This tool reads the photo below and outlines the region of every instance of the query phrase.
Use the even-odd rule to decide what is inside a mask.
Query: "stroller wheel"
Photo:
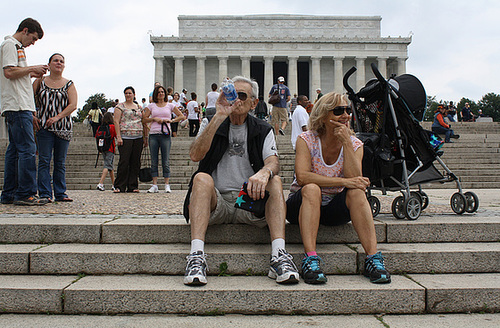
[[[429,203],[429,199],[428,195],[424,192],[422,191],[418,191],[420,192],[416,192],[420,195],[422,202],[422,210],[426,209],[428,207]]]
[[[404,203],[404,197],[402,196],[397,196],[392,203],[392,213],[395,218],[399,219],[403,219],[405,218]]]
[[[453,194],[451,198],[450,203],[452,209],[455,213],[460,215],[464,213],[466,209],[466,197],[462,194],[458,192]]]
[[[422,203],[420,198],[420,194],[419,196],[411,195],[408,200],[404,203],[404,212],[406,218],[410,220],[414,220],[418,219],[421,213],[422,209]]]
[[[380,212],[381,205],[380,201],[377,197],[373,196],[369,196],[367,199],[370,205],[372,212],[373,217],[376,217]]]
[[[465,211],[469,213],[473,213],[476,212],[479,206],[479,200],[477,195],[473,192],[466,192],[464,195],[466,199],[466,206]]]

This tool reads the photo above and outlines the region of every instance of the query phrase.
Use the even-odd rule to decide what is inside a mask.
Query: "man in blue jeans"
[[[41,199],[37,197],[36,168],[36,146],[34,138],[34,118],[35,106],[31,78],[42,77],[48,69],[47,65],[28,66],[25,55],[24,48],[28,47],[43,37],[43,31],[39,23],[31,18],[25,18],[20,24],[14,35],[5,37],[4,41],[0,46],[0,64],[3,71],[0,75],[1,103],[2,114],[5,118],[8,130],[9,142],[5,155],[4,183],[1,198],[1,204],[30,205],[43,205],[47,203],[47,199]]]

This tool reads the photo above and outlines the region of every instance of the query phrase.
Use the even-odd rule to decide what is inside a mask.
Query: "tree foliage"
[[[77,110],[77,115],[74,120],[76,122],[83,122],[83,121],[87,116],[93,102],[97,102],[98,108],[108,108],[112,106],[114,101],[110,99],[106,99],[106,97],[104,93],[97,93],[93,95],[92,95],[86,100],[85,104],[82,108]]]
[[[494,121],[500,121],[500,95],[493,93],[487,93],[489,94],[484,95],[480,101],[479,99],[478,105],[478,109],[480,109],[483,111],[483,115],[485,115],[493,118]]]

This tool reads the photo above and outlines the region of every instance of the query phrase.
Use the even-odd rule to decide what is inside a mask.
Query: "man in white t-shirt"
[[[114,114],[115,107],[118,105],[119,101],[119,99],[115,99],[115,100],[111,106],[107,109],[107,112]],[[145,103],[145,98],[143,98],[143,103]]]
[[[211,88],[212,91],[208,92],[206,96],[206,102],[205,100],[206,108],[206,112],[205,110],[206,116],[210,119],[214,114],[215,116],[216,108],[216,102],[219,96],[219,92],[216,91],[218,87],[216,83],[212,83]]]
[[[1,196],[1,204],[28,205],[44,205],[49,201],[45,198],[38,198],[37,194],[36,165],[36,147],[34,135],[34,127],[38,130],[38,122],[34,119],[35,111],[34,94],[30,78],[40,78],[48,71],[48,65],[28,66],[24,49],[30,46],[43,37],[44,33],[39,22],[31,18],[25,18],[20,24],[16,32],[11,36],[6,36],[0,47],[0,63],[2,70],[0,78],[0,99],[2,115],[6,120],[9,139],[9,144],[5,152],[5,165],[3,189]]]
[[[258,86],[257,82],[238,76],[232,79],[239,97],[233,105],[229,104],[222,93],[217,101],[215,114],[208,124],[204,126],[190,148],[190,156],[193,161],[200,162],[198,170],[192,177],[184,205],[184,215],[191,224],[191,250],[188,256],[184,281],[185,285],[203,285],[207,283],[206,274],[207,267],[204,250],[204,241],[208,225],[233,223],[246,224],[262,227],[268,226],[272,242],[272,252],[268,276],[280,283],[298,283],[299,276],[291,255],[285,251],[285,207],[281,179],[277,175],[280,169],[273,130],[268,123],[249,114],[250,110],[254,109],[258,102]],[[247,192],[239,191],[247,181]],[[244,206],[252,204],[245,211]],[[266,202],[266,191],[269,197]]]
[[[309,101],[307,96],[303,95],[299,95],[297,98],[297,105],[292,115],[292,124],[291,141],[294,151],[295,147],[297,138],[302,132],[307,131],[307,127],[309,116],[305,108],[309,105],[310,101]]]

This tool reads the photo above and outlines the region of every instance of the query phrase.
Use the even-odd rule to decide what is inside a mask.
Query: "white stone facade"
[[[344,92],[342,80],[344,74],[351,66],[356,66],[358,70],[351,84],[356,90],[364,86],[367,80],[373,77],[370,67],[370,63],[376,63],[384,76],[394,74],[399,75],[405,73],[408,46],[411,42],[411,37],[381,37],[381,16],[320,16],[298,15],[247,15],[243,16],[179,16],[179,37],[150,36],[150,40],[154,46],[155,70],[155,80],[178,91],[185,88],[198,94],[198,101],[203,101],[212,83],[220,83],[224,77],[239,75],[255,78],[259,83],[264,100],[278,76],[283,75],[292,94],[303,93],[314,99],[316,88],[321,88],[324,93],[331,91]]]

